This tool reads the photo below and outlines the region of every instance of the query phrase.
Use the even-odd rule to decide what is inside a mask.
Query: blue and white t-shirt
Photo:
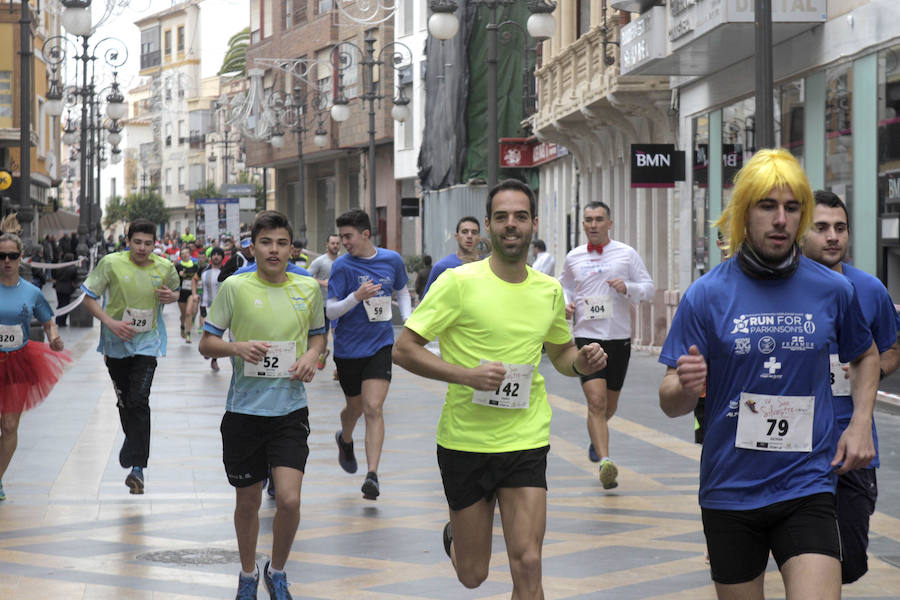
[[[377,248],[375,256],[368,258],[360,258],[347,254],[338,257],[333,264],[328,286],[328,298],[342,300],[355,291],[366,281],[382,285],[378,295],[390,298],[393,292],[407,285],[408,278],[404,262],[399,254],[391,250]],[[334,331],[334,356],[338,358],[361,358],[371,356],[386,345],[394,344],[392,320],[370,321],[362,302],[338,318]]]
[[[707,360],[706,427],[701,461],[699,503],[704,509],[747,510],[818,493],[834,491],[835,475],[830,463],[835,451],[833,402],[828,378],[830,346],[835,343],[842,362],[856,359],[870,347],[873,341],[852,285],[845,277],[803,256],[795,273],[785,280],[757,280],[743,273],[736,259],[727,260],[693,283],[682,298],[658,360],[672,368],[693,344]],[[790,402],[811,402],[812,417],[805,437],[810,445],[809,451],[770,451],[763,443],[751,449],[737,446],[738,420],[755,411],[755,398],[785,397]],[[766,415],[749,415],[749,423]]]
[[[32,314],[40,323],[45,323],[53,318],[54,313],[48,302],[39,288],[19,277],[18,284],[10,286],[0,283],[0,325],[4,329],[0,332],[3,336],[0,346],[0,352],[11,352],[22,348],[28,343]]]
[[[866,272],[847,264],[842,264],[843,275],[853,283],[864,317],[879,352],[884,352],[896,342],[900,319],[889,294],[880,280]],[[837,391],[849,389],[849,381],[837,382],[833,380],[844,376],[840,368],[833,368],[831,374],[832,391],[834,398],[834,409],[837,426],[835,432],[835,440],[839,439],[844,430],[848,427],[853,411],[853,401],[851,395],[839,395]],[[880,467],[877,433],[873,417],[872,431],[876,454],[869,466],[873,468]],[[835,355],[838,351],[836,345],[832,345],[830,352]]]

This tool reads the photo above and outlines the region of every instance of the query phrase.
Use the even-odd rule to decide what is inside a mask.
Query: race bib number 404
[[[811,452],[815,396],[784,396],[744,393],[741,393],[735,447],[756,450],[790,452]]]
[[[586,320],[599,320],[612,318],[613,314],[613,305],[612,298],[608,296],[598,296],[594,297],[588,297],[584,299],[585,304],[584,313]]]
[[[296,341],[286,341],[284,342],[268,342],[270,347],[265,357],[255,365],[244,360],[244,376],[251,377],[278,378],[288,378],[292,375],[289,370],[296,360]]]
[[[534,364],[516,364],[502,363],[507,372],[506,376],[496,390],[484,391],[474,390],[472,403],[496,408],[517,409],[529,409],[530,400],[531,382],[534,369]],[[488,361],[481,360],[481,365]]]
[[[0,325],[0,348],[5,349],[16,349],[23,345],[24,339],[22,327],[19,325]]]

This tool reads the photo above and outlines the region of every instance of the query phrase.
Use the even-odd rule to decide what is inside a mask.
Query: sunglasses
[[[0,252],[0,261],[3,261],[7,259],[12,260],[10,261],[17,260],[21,256],[21,252],[10,252],[8,253]]]

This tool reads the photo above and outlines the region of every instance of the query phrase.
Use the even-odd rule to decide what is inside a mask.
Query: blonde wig
[[[719,228],[727,242],[726,256],[730,257],[739,249],[746,237],[746,219],[748,210],[762,199],[766,198],[773,188],[789,188],[801,206],[801,217],[795,241],[799,241],[811,225],[813,217],[814,203],[813,194],[807,176],[796,158],[785,149],[764,149],[758,151],[743,167],[735,177],[733,191],[730,202],[714,225]]]

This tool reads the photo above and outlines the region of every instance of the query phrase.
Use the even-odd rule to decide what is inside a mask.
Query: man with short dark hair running
[[[881,378],[895,371],[900,363],[900,345],[896,339],[900,320],[889,293],[879,279],[845,262],[849,240],[849,217],[845,205],[837,195],[828,191],[816,191],[812,226],[803,239],[802,248],[805,256],[843,275],[854,284],[864,317],[880,353]],[[844,473],[837,478],[836,505],[841,544],[842,584],[853,583],[868,571],[867,556],[869,521],[874,511],[877,498],[876,469],[879,465],[877,434],[873,417],[872,428],[875,456],[870,464]],[[837,346],[830,347],[830,379],[836,425],[836,440],[847,429],[853,414],[853,402],[847,364],[839,360]]]
[[[457,251],[443,258],[434,264],[420,296],[420,301],[424,298],[432,284],[445,270],[457,267],[467,262],[471,262],[478,259],[477,248],[480,236],[480,227],[478,219],[472,216],[465,216],[458,221],[454,237],[458,245]]]
[[[499,505],[513,585],[512,598],[519,600],[543,599],[541,553],[546,524],[546,471],[551,415],[544,380],[538,370],[544,345],[549,359],[560,373],[570,376],[593,372],[605,366],[606,354],[598,343],[575,348],[565,317],[565,302],[557,280],[527,266],[529,243],[537,225],[534,191],[518,180],[505,180],[492,189],[487,200],[485,225],[491,236],[493,252],[489,258],[445,271],[400,333],[393,354],[394,362],[416,374],[449,383],[437,435],[437,456],[451,519],[444,529],[444,544],[461,584],[472,589],[487,579],[491,558],[495,507]],[[439,336],[441,357],[432,354],[424,345]]]
[[[632,247],[610,238],[610,231],[613,225],[609,205],[595,200],[584,207],[582,226],[588,242],[571,250],[566,256],[560,281],[567,297],[567,317],[573,317],[575,342],[579,347],[589,343],[599,343],[608,355],[607,367],[591,375],[581,377],[582,388],[588,403],[587,427],[590,439],[588,455],[592,462],[599,462],[599,478],[604,489],[617,487],[618,466],[610,458],[608,421],[615,415],[630,359],[632,327],[631,306],[652,299],[655,290],[653,282],[639,255]]]
[[[162,306],[178,301],[179,276],[170,261],[153,253],[156,237],[156,224],[144,219],[136,219],[128,228],[128,250],[109,254],[101,259],[82,285],[85,294],[83,303],[88,312],[101,322],[98,350],[103,355],[117,395],[117,405],[125,439],[119,453],[119,462],[122,468],[131,470],[124,481],[132,494],[144,494],[144,472],[149,458],[151,426],[149,396],[158,357],[166,355],[167,336],[162,316]]]
[[[221,428],[224,464],[229,483],[235,488],[236,500],[234,522],[242,567],[236,600],[255,600],[259,577],[256,556],[262,486],[270,468],[275,481],[276,510],[272,525],[272,557],[264,567],[263,578],[272,600],[289,600],[288,582],[284,571],[299,522],[301,488],[308,455],[309,415],[305,385],[314,378],[316,360],[324,345],[324,317],[318,285],[311,277],[286,272],[291,249],[292,231],[286,216],[275,211],[263,211],[256,218],[251,232],[252,248],[258,270],[230,276],[222,285],[209,311],[199,349],[204,356],[233,357],[233,372]],[[222,338],[226,329],[232,330],[233,343]]]
[[[377,474],[385,435],[383,409],[391,378],[391,350],[394,343],[391,298],[396,293],[401,318],[404,322],[411,313],[411,299],[407,286],[408,277],[403,259],[394,251],[376,247],[371,240],[371,223],[368,215],[360,209],[353,209],[339,216],[336,221],[340,239],[347,253],[334,261],[328,282],[327,319],[338,319],[334,331],[334,358],[341,387],[345,395],[346,405],[340,414],[341,428],[335,434],[339,464],[347,473],[355,473],[358,467],[353,450],[352,434],[360,415],[365,417],[365,443],[367,471],[361,490],[365,499],[374,500],[380,495],[380,485]]]

